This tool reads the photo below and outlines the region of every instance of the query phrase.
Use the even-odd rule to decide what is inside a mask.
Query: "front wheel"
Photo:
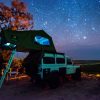
[[[72,79],[75,80],[81,80],[81,69],[79,68],[77,68],[75,74],[72,74]]]

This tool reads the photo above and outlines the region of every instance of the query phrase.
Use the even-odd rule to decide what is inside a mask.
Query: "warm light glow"
[[[100,78],[100,74],[95,75]]]
[[[82,78],[91,79],[95,79],[96,80],[100,78],[100,74],[90,74],[82,72],[82,74],[81,72]]]

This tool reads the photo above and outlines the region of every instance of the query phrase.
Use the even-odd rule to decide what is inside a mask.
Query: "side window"
[[[43,59],[43,63],[46,64],[54,64],[55,62],[55,58],[51,57],[44,57]]]
[[[63,58],[56,58],[56,62],[59,64],[64,64],[65,63],[65,59]]]
[[[71,59],[68,58],[67,60],[67,64],[71,65],[72,63]]]

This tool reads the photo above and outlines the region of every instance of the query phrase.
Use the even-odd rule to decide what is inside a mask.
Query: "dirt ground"
[[[92,78],[94,79],[85,78],[83,77],[81,81],[75,81],[71,80],[67,82],[59,87],[55,89],[44,88],[40,88],[32,85],[29,81],[29,79],[25,79],[19,80],[9,81],[3,85],[3,86],[0,90],[0,100],[100,100],[100,79],[96,79]]]

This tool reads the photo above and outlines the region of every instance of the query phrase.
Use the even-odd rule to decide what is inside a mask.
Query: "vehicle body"
[[[70,58],[65,56],[64,54],[60,53],[44,53],[44,54],[41,60],[38,70],[38,74],[40,74],[42,80],[45,76],[43,76],[51,72],[55,71],[59,73],[59,75],[62,71],[62,74],[68,75],[72,75],[76,73],[76,70],[80,68],[80,66],[73,65],[73,64]]]

